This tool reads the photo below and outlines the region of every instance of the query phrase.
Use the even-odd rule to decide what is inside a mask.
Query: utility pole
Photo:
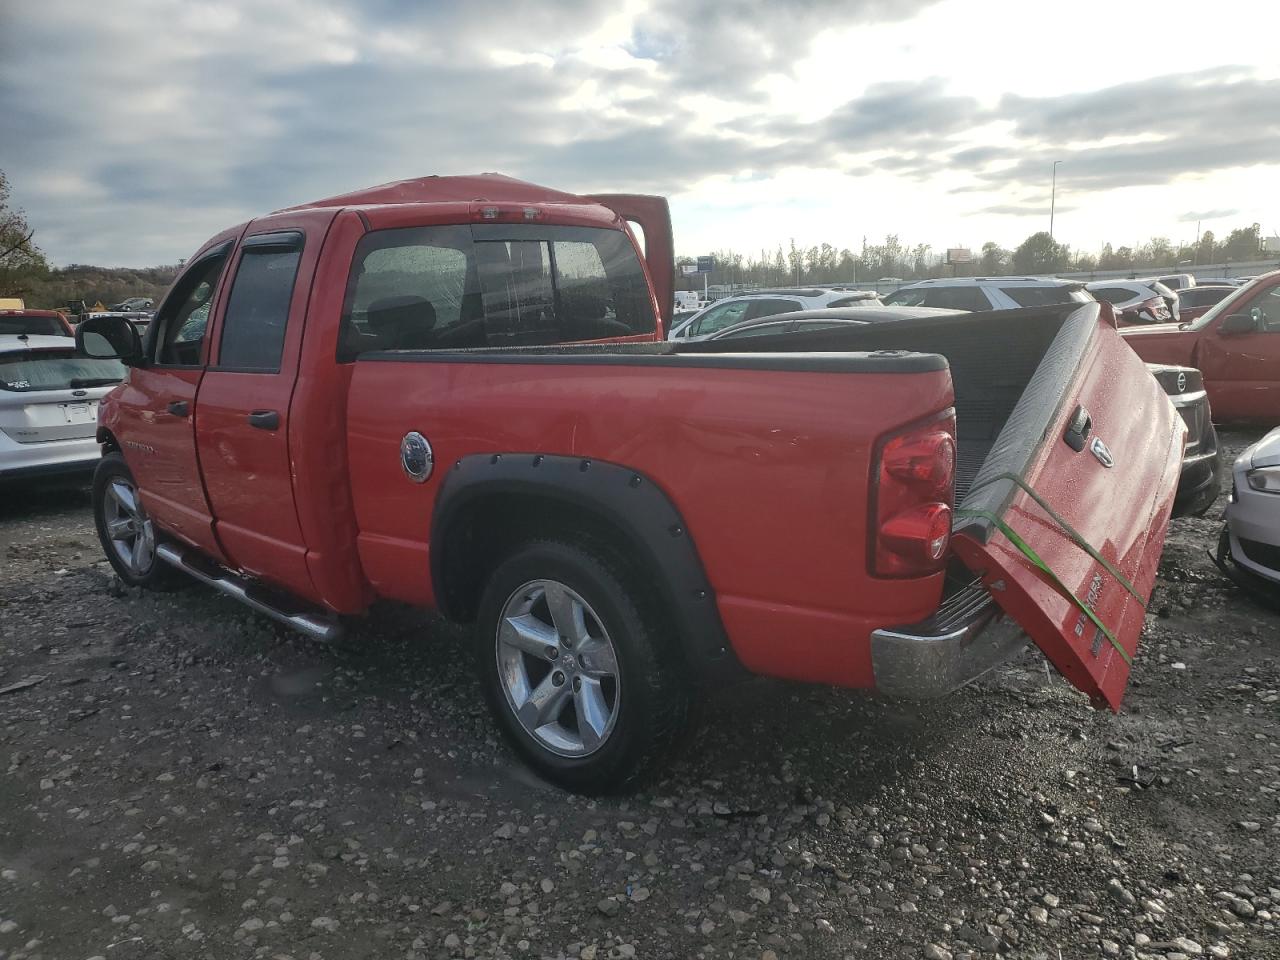
[[[1063,161],[1059,160],[1054,160],[1052,167],[1051,194],[1051,209],[1049,231],[1050,238],[1053,239],[1054,233],[1054,217],[1056,201],[1056,167]]]

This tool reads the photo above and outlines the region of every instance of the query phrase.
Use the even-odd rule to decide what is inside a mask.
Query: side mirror
[[[1248,314],[1242,313],[1232,314],[1225,317],[1219,326],[1219,332],[1224,335],[1236,335],[1256,332],[1258,328],[1258,319],[1255,314],[1256,308]]]
[[[127,318],[115,316],[96,316],[85,320],[77,326],[75,336],[77,349],[86,356],[99,359],[119,359],[127,366],[140,366],[143,360],[141,339],[134,325]]]

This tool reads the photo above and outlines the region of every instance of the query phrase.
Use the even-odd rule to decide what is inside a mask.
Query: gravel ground
[[[84,489],[12,489],[0,497],[0,689],[0,920],[0,958],[274,958],[559,957],[871,958],[1280,957],[1280,617],[1223,580],[1204,554],[1217,535],[1220,506],[1205,519],[1175,521],[1132,685],[1121,716],[1095,712],[1031,651],[981,683],[932,705],[894,703],[859,693],[758,681],[718,694],[664,779],[630,799],[589,802],[532,779],[496,739],[470,671],[464,633],[409,609],[382,610],[338,647],[317,647],[199,586],[170,595],[123,592],[100,555]],[[1232,458],[1257,432],[1223,434]]]

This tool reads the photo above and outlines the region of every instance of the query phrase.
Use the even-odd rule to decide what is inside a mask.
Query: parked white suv
[[[1088,302],[1094,299],[1080,282],[1050,278],[1012,277],[979,277],[975,278],[948,278],[920,281],[903,287],[883,298],[884,305],[901,306],[918,306],[979,312],[983,311],[1013,309],[1059,303]]]
[[[1087,288],[1095,299],[1107,301],[1115,307],[1123,324],[1180,322],[1179,294],[1159,281],[1152,279],[1142,280],[1105,280],[1088,283]]]
[[[784,289],[758,290],[716,301],[694,315],[674,324],[668,335],[668,339],[696,340],[707,337],[723,329],[743,322],[804,309],[816,309],[857,305],[878,305],[879,301],[874,291],[815,288],[792,288]]]
[[[1196,286],[1199,281],[1191,274],[1184,273],[1177,274],[1140,278],[1143,282],[1160,282],[1172,291],[1179,291]]]
[[[123,379],[125,368],[119,361],[90,358],[75,352],[74,342],[64,337],[34,335],[23,338],[0,338],[0,481],[39,476],[91,472],[101,456],[96,439],[98,401]]]

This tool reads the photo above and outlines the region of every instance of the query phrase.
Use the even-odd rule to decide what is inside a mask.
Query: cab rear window
[[[464,349],[493,346],[544,345],[654,333],[656,324],[647,278],[627,235],[617,230],[555,226],[484,224],[391,229],[368,233],[358,245],[346,293],[338,359],[350,360],[363,351],[393,349]]]
[[[118,360],[92,358],[74,355],[73,350],[8,354],[0,354],[0,389],[17,392],[28,392],[75,389],[114,384],[122,380],[125,368]]]
[[[19,334],[45,336],[69,336],[67,329],[57,317],[20,315],[0,315],[0,335],[14,335]]]

